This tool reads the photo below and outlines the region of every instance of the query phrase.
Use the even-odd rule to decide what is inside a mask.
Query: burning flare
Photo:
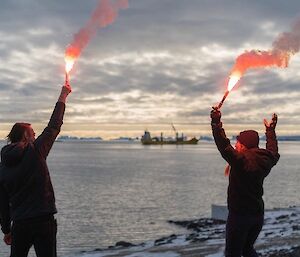
[[[87,45],[93,36],[95,36],[98,28],[103,28],[114,22],[118,15],[119,9],[124,9],[128,7],[128,0],[99,0],[96,8],[92,14],[90,18],[84,27],[80,29],[78,33],[75,34],[72,42],[67,48],[65,52],[65,61],[66,81],[69,75],[69,74],[72,69],[75,62],[80,55],[82,51]]]
[[[75,58],[71,56],[65,56],[65,64],[66,62],[65,67],[66,74],[67,73],[69,73],[72,69],[74,65],[75,61]]]
[[[232,90],[236,84],[246,71],[250,68],[261,68],[275,66],[282,68],[287,68],[291,53],[282,51],[280,50],[274,49],[269,51],[263,51],[255,50],[247,51],[238,57],[232,70],[228,84],[228,91]]]
[[[228,85],[229,92],[236,84],[246,71],[250,68],[261,68],[275,66],[282,68],[288,67],[289,61],[292,55],[296,54],[300,49],[300,19],[298,19],[292,27],[290,32],[285,32],[280,35],[273,43],[273,48],[268,51],[263,51],[255,50],[247,51],[239,56],[236,60],[234,67],[232,69]]]
[[[263,51],[255,50],[247,51],[239,56],[236,60],[234,67],[232,69],[229,79],[226,91],[222,99],[219,104],[213,107],[215,109],[220,109],[230,92],[235,86],[246,71],[251,68],[261,68],[275,66],[282,68],[288,67],[289,61],[292,55],[296,54],[300,49],[300,19],[298,19],[292,27],[290,32],[285,32],[280,35],[273,43],[273,48],[268,51]]]
[[[227,90],[230,92],[234,87],[240,79],[241,77],[241,75],[236,73],[237,74],[232,74],[230,77],[228,84]]]

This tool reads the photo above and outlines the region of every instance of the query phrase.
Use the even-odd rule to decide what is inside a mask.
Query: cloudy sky
[[[272,43],[282,32],[289,31],[292,25],[300,16],[300,0],[277,1],[269,0],[218,0],[129,0],[129,8],[121,11],[117,20],[106,28],[99,29],[97,34],[89,43],[76,63],[71,75],[71,82],[74,92],[69,96],[62,134],[82,136],[100,136],[106,138],[112,138],[120,136],[141,136],[145,128],[156,134],[162,131],[167,135],[172,135],[171,122],[180,130],[189,136],[210,135],[209,114],[211,107],[221,99],[226,87],[227,78],[237,56],[245,51],[254,49],[267,50],[272,47]],[[99,0],[0,0],[0,122],[0,137],[4,137],[16,121],[31,122],[39,133],[47,123],[64,79],[64,51],[76,32],[86,23]],[[300,54],[293,56],[287,69],[272,68],[248,71],[226,101],[222,110],[225,127],[229,135],[245,129],[256,129],[263,134],[262,118],[271,117],[272,111],[279,114],[278,134],[300,134]]]

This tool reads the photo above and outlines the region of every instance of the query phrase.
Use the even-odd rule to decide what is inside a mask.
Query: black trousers
[[[56,247],[56,243],[57,225],[56,221],[52,215],[49,216],[40,217],[14,222],[13,221],[12,233],[11,257],[27,257],[29,250],[33,245],[35,250],[37,257],[57,257]]]
[[[264,214],[254,214],[256,215],[249,214],[243,215],[229,212],[228,219],[226,225],[226,238],[225,257],[242,257],[240,256],[248,257],[258,257],[258,255],[254,248],[254,244],[263,226],[264,218]]]

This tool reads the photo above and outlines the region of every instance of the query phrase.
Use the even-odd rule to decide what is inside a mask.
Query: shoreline
[[[79,256],[86,257],[179,257],[222,257],[225,244],[225,222],[208,218],[201,219],[180,221],[168,221],[168,222],[187,229],[188,233],[180,235],[175,234],[152,241],[146,242],[136,245],[123,241],[118,242],[113,246],[103,249],[99,248],[91,251],[82,251]],[[300,256],[300,207],[291,207],[289,208],[284,208],[268,210],[265,211],[265,223],[259,237],[256,242],[255,247],[260,255],[268,257],[295,257]]]

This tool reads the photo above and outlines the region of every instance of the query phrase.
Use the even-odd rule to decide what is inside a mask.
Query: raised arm
[[[46,159],[53,144],[56,138],[60,131],[60,129],[63,123],[63,118],[65,109],[65,105],[66,99],[68,95],[71,91],[71,89],[70,85],[66,85],[61,88],[61,93],[56,104],[47,127],[46,127],[42,133],[34,142],[35,147],[42,157]]]
[[[274,158],[274,162],[273,165],[275,165],[278,161],[280,156],[278,152],[278,143],[276,135],[275,130],[277,124],[278,116],[274,113],[272,117],[272,119],[269,123],[265,118],[264,120],[264,124],[266,128],[266,149],[271,152]]]
[[[224,159],[231,165],[232,165],[232,163],[237,161],[242,160],[242,155],[237,152],[232,146],[230,143],[230,141],[227,137],[223,128],[222,127],[221,117],[221,113],[218,108],[214,108],[211,112],[211,123],[213,136],[218,149]]]

